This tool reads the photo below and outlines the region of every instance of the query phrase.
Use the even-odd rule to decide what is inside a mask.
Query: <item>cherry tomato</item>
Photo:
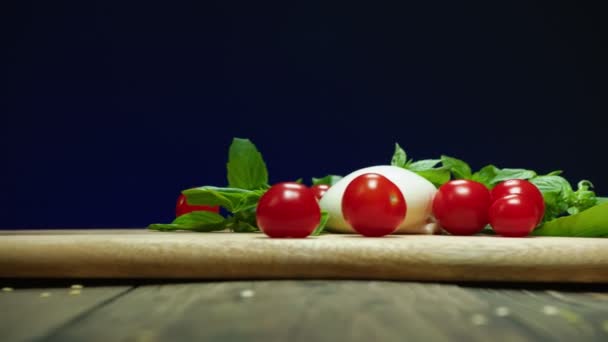
[[[497,199],[491,206],[489,210],[489,222],[495,232],[500,235],[510,237],[521,237],[529,235],[531,231],[535,228],[538,222],[539,211],[536,200],[530,196],[513,194]]]
[[[273,185],[260,199],[256,211],[256,217],[259,228],[269,237],[278,238],[285,237],[304,238],[311,234],[320,223],[321,213],[318,202],[312,190],[304,185],[293,182],[286,182]]]
[[[329,185],[325,184],[318,184],[313,186],[312,185],[311,189],[314,193],[316,198],[320,200],[330,187]]]
[[[181,193],[177,200],[176,209],[176,218],[184,214],[194,211],[208,211],[212,212],[219,213],[219,206],[194,205],[187,204],[186,197]]]
[[[491,202],[490,192],[483,184],[470,180],[454,180],[440,186],[433,200],[433,213],[440,224],[445,230],[454,235],[472,235],[482,230],[488,222],[488,212]]]
[[[498,199],[511,194],[517,194],[529,196],[539,210],[539,216],[536,224],[540,223],[544,215],[545,205],[542,194],[538,188],[532,183],[526,180],[518,179],[512,179],[501,182],[494,187],[491,192],[492,202],[496,201]]]
[[[387,178],[379,174],[373,173],[368,173],[358,176],[349,183],[344,192],[341,205],[343,215],[345,219],[352,227],[356,231],[364,236],[373,237],[380,237],[394,232],[405,218],[407,209],[406,202],[399,188]]]

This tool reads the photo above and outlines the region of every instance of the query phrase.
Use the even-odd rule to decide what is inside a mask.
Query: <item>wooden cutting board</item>
[[[561,282],[608,283],[608,239],[539,237],[521,238],[506,238],[487,236],[457,237],[453,236],[397,235],[380,238],[366,238],[354,235],[331,234],[303,239],[271,239],[262,234],[209,233],[194,233],[188,232],[165,233],[140,230],[85,230],[0,232],[0,278],[167,278],[226,279],[379,279],[433,281],[457,281]]]

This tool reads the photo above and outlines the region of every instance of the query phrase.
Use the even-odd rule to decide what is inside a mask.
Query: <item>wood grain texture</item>
[[[359,236],[332,234],[304,239],[270,239],[261,234],[205,233],[166,233],[137,231],[88,231],[20,233],[3,233],[0,239],[0,277],[75,278],[186,278],[209,279],[372,279],[446,281],[570,282],[608,282],[608,239],[539,237],[519,239],[484,236],[465,237],[412,235],[381,238],[364,238]]]
[[[239,281],[235,282],[142,286],[73,323],[63,327],[47,337],[49,341],[172,341],[180,340],[241,341],[437,341],[588,341],[606,341],[608,334],[602,323],[608,313],[605,306],[601,307],[590,304],[596,299],[584,294],[574,303],[563,302],[544,291],[492,290],[443,284],[426,284],[378,281]],[[546,315],[542,309],[553,304],[569,314]],[[580,322],[572,321],[571,317],[584,316],[588,318]],[[508,315],[496,315],[500,308],[507,308]]]
[[[0,341],[29,341],[33,339],[42,338],[86,313],[94,310],[99,306],[110,301],[127,292],[132,287],[128,286],[111,286],[113,287],[86,288],[73,292],[68,288],[22,289],[16,288],[10,292],[0,291]],[[0,282],[4,286],[11,285]]]
[[[495,307],[505,307],[509,309],[510,315],[502,318],[511,322],[523,331],[528,331],[530,336],[534,336],[540,340],[563,341],[578,341],[582,336],[585,340],[602,341],[608,340],[608,300],[599,300],[591,294],[585,293],[572,293],[553,291],[530,291],[490,289],[476,289],[475,294],[479,299]]]

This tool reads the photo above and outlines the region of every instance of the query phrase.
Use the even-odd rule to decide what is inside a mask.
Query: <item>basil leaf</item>
[[[327,176],[320,178],[312,178],[312,185],[315,185],[324,184],[332,186],[344,177],[337,175],[327,175]]]
[[[261,154],[253,143],[248,139],[234,138],[229,149],[229,159],[227,165],[227,175],[229,187],[247,189],[256,189],[264,187],[268,182],[268,174],[266,166]]]
[[[545,213],[543,219],[543,223],[554,219],[560,216],[567,211],[568,207],[568,203],[565,196],[563,196],[563,192],[559,191],[542,192],[545,203]]]
[[[186,197],[187,203],[194,205],[219,205],[232,212],[234,212],[242,209],[259,194],[261,197],[260,190],[255,191],[236,188],[225,188],[209,186],[203,186],[203,187],[188,189],[182,192]]]
[[[456,179],[470,179],[472,175],[471,169],[469,165],[465,162],[459,159],[443,155],[442,154],[441,159],[442,164],[445,168],[449,169]]]
[[[473,174],[471,178],[473,180],[481,183],[487,186],[487,187],[491,187],[491,182],[496,176],[499,170],[496,166],[490,164],[490,165],[485,166],[478,171]]]
[[[558,218],[545,223],[531,234],[538,236],[559,236],[582,237],[608,237],[608,203],[603,203],[594,206],[577,214]]]
[[[407,169],[411,170],[412,171],[423,171],[433,169],[436,165],[440,163],[442,161],[439,159],[427,159],[425,160],[421,160],[414,162],[413,162],[408,165],[407,164]]]
[[[154,230],[164,231],[185,230],[204,232],[223,230],[226,228],[226,223],[224,217],[213,212],[201,211],[194,211],[177,217],[171,224],[152,224],[147,228]]]
[[[447,169],[441,168],[432,169],[421,171],[415,171],[415,173],[421,176],[429,181],[434,185],[438,187],[446,183],[450,180],[450,171]]]
[[[402,149],[398,143],[395,143],[395,150],[391,160],[391,165],[395,166],[404,167],[407,165],[407,156],[406,152]]]
[[[567,211],[570,214],[576,214],[597,204],[597,199],[594,191],[590,190],[593,186],[592,182],[585,180],[583,180],[578,183],[578,187],[576,191],[572,193],[569,199],[569,207]]]
[[[224,217],[216,213],[207,211],[194,211],[182,215],[176,218],[172,223],[179,225],[216,225],[224,222]]]
[[[317,236],[321,234],[323,232],[329,218],[329,214],[327,211],[323,210],[321,212],[321,217],[320,222],[319,224],[311,234],[313,236]]]
[[[246,209],[245,209],[235,213],[234,218],[240,221],[248,222],[252,225],[257,226],[256,207],[251,207]]]
[[[533,170],[519,169],[505,168],[497,171],[496,175],[491,181],[492,185],[506,180],[513,179],[530,179],[536,176],[536,174]]]
[[[427,159],[414,162],[408,164],[405,168],[416,173],[429,181],[434,185],[438,187],[450,180],[450,171],[444,167],[434,167],[442,161],[439,159]]]
[[[163,224],[157,223],[155,224],[151,224],[147,227],[149,230],[166,231],[191,230],[192,227],[191,227],[183,225],[173,224]]]
[[[247,222],[243,221],[237,221],[236,225],[233,226],[232,229],[235,232],[241,233],[242,232],[258,232],[259,230],[257,227]]]
[[[572,192],[572,188],[569,182],[564,178],[560,176],[554,175],[546,175],[544,176],[538,176],[531,179],[530,178],[530,182],[537,186],[538,189],[542,192]]]
[[[260,198],[267,190],[255,190],[243,195],[240,200],[238,204],[233,208],[232,212],[237,213],[243,211],[247,211],[253,209],[255,209]]]
[[[570,198],[572,197],[573,191],[569,182],[563,177],[555,175],[536,176],[530,180],[541,192],[545,201],[545,213],[543,221],[550,221],[566,213],[570,205]]]

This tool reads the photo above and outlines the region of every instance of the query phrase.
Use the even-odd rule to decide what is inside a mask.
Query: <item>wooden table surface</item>
[[[0,341],[165,341],[188,340],[233,341],[477,341],[608,341],[608,290],[594,285],[560,287],[555,285],[466,285],[386,281],[307,280],[147,283],[112,284],[62,280],[47,282],[0,279]]]
[[[502,282],[468,283],[443,282],[415,282],[421,279],[358,280],[318,278],[310,280],[217,280],[203,279],[184,281],[163,276],[162,280],[111,277],[106,279],[67,276],[43,280],[28,279],[10,271],[26,259],[36,265],[55,265],[57,260],[81,261],[87,269],[104,266],[93,257],[114,255],[117,249],[95,248],[108,233],[86,232],[95,243],[84,245],[80,239],[77,253],[68,258],[65,253],[70,252],[69,238],[86,238],[71,232],[54,232],[54,236],[44,232],[16,233],[4,232],[0,241],[0,262],[4,271],[0,283],[0,341],[165,341],[188,340],[235,341],[484,341],[608,341],[608,288],[605,284],[506,283]],[[480,248],[444,248],[428,247],[433,253],[423,253],[414,248],[422,249],[430,243],[473,244],[478,247],[488,242],[496,265],[496,255],[532,258],[538,268],[527,271],[539,274],[552,268],[538,267],[548,252],[552,261],[561,254],[565,264],[578,267],[589,263],[596,268],[557,270],[552,274],[568,273],[567,280],[576,272],[586,275],[580,279],[605,279],[606,275],[592,273],[605,272],[605,251],[597,246],[606,240],[578,240],[574,253],[559,248],[535,248],[539,243],[560,244],[565,240],[522,240],[519,245],[510,240],[447,240],[443,238],[401,237],[385,241],[396,248],[372,248],[375,253],[366,259],[367,271],[386,264],[386,260],[403,261],[408,265],[469,266],[480,260],[473,252]],[[195,265],[208,264],[206,268],[194,267],[188,270],[209,270],[213,263],[200,251],[217,256],[222,251],[214,241],[230,235],[147,234],[144,230],[126,240],[131,231],[113,231],[109,237],[121,234],[117,239],[127,246],[142,239],[162,239],[162,244],[146,240],[136,248],[125,248],[145,261],[153,257],[191,260]],[[350,251],[361,251],[378,242],[346,237],[327,237],[305,241],[280,241],[281,245],[292,244],[292,266],[311,264],[309,259],[294,259],[295,251],[319,247],[317,251]],[[271,251],[274,241],[253,237],[248,240],[259,245],[256,250]],[[336,269],[346,271],[358,254],[353,252]],[[141,246],[166,246],[168,255],[162,254],[163,248],[152,248],[153,255]],[[535,254],[517,252],[525,242]],[[482,269],[469,268],[470,271],[498,274],[487,267]],[[32,246],[47,246],[50,253],[39,253]],[[183,252],[178,258],[173,254],[177,248],[169,243],[178,243]],[[459,279],[479,279],[461,272]],[[463,251],[469,251],[471,258],[463,258]],[[44,277],[46,273],[27,274]],[[56,245],[57,240],[68,245]],[[378,257],[382,262],[373,264]]]

